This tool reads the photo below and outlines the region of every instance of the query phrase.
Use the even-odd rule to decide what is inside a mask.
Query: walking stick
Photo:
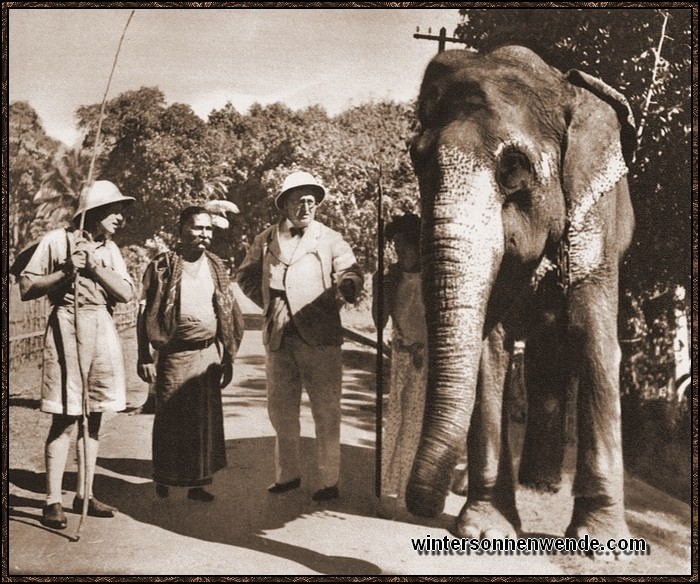
[[[375,497],[381,497],[382,453],[383,394],[383,338],[384,308],[384,240],[382,170],[379,165],[378,190],[377,223],[377,237],[378,257],[377,262],[378,284],[376,292],[377,318],[378,318],[377,335],[376,373],[376,387],[375,430],[376,434],[375,447]]]
[[[83,452],[82,469],[84,482],[82,508],[79,524],[75,534],[71,540],[75,542],[79,541],[83,525],[88,512],[90,495],[89,491],[90,481],[88,475],[89,443],[88,437],[89,431],[89,413],[90,405],[89,398],[88,377],[89,369],[88,364],[84,364],[80,357],[80,352],[81,343],[79,321],[79,296],[80,272],[76,270],[74,278],[74,324],[78,354],[78,362],[82,385],[82,412],[81,419]],[[100,137],[107,97],[118,58],[125,35],[135,11],[133,9],[129,16],[120,39],[101,105],[91,160],[86,184],[79,197],[78,206],[80,213],[79,236],[83,235],[86,212],[84,208],[86,194],[93,183],[94,177],[94,169]]]

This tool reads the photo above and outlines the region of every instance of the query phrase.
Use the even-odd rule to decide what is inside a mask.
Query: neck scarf
[[[149,340],[156,349],[165,345],[172,339],[178,326],[180,285],[182,280],[183,258],[176,250],[162,254],[154,260],[153,268],[156,274],[157,289],[153,295],[149,294],[146,311],[146,324]],[[217,256],[206,250],[205,252],[212,274],[215,289],[214,298],[215,311],[217,319],[217,339],[222,345],[225,351],[221,362],[232,361],[242,340],[244,325],[242,314],[230,288],[230,282],[227,271]]]

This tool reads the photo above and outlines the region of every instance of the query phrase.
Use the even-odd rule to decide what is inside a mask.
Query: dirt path
[[[54,532],[39,525],[45,481],[42,453],[46,419],[19,400],[10,406],[9,543],[7,562],[9,575],[364,575],[383,574],[406,575],[578,575],[617,574],[621,575],[690,574],[691,507],[631,477],[626,483],[628,518],[633,537],[644,537],[651,546],[651,555],[635,557],[628,562],[594,561],[585,557],[557,556],[419,555],[413,548],[411,538],[444,538],[464,500],[450,494],[444,514],[432,522],[405,514],[392,521],[376,517],[374,490],[374,352],[362,344],[347,342],[343,348],[344,368],[341,498],[321,506],[309,498],[316,485],[312,462],[304,467],[302,488],[280,496],[269,495],[265,487],[273,481],[273,432],[266,413],[263,349],[260,330],[248,330],[236,362],[233,382],[224,392],[228,467],[216,475],[212,490],[217,499],[209,505],[187,500],[184,490],[176,490],[168,500],[157,499],[150,476],[152,415],[115,414],[104,422],[95,488],[97,496],[121,510],[114,520],[87,518],[79,543],[68,541],[77,528],[79,516],[69,512],[69,526],[64,532]],[[556,495],[537,495],[522,490],[517,496],[525,535],[562,536],[572,510],[566,486]],[[302,407],[303,459],[309,462],[314,456],[313,425],[306,399]],[[146,398],[147,387],[131,372],[129,401],[135,406]],[[71,506],[75,486],[75,463],[69,467],[64,486],[64,505]],[[31,448],[20,459],[12,454],[13,444],[31,432]],[[124,336],[127,363],[135,368],[135,340],[132,332]],[[260,319],[251,313],[246,319],[253,328]]]

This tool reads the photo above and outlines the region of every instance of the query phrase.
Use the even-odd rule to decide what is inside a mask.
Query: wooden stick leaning
[[[82,414],[81,418],[83,449],[82,466],[83,479],[84,479],[81,517],[75,534],[71,540],[75,542],[79,541],[84,521],[88,513],[90,496],[89,489],[90,483],[88,475],[89,443],[88,437],[89,431],[89,425],[88,421],[90,408],[88,378],[89,369],[82,362],[80,355],[79,299],[80,272],[76,269],[74,279],[74,323],[76,339],[76,344],[78,348],[78,361],[82,385]],[[121,36],[108,80],[105,92],[102,100],[91,160],[86,184],[79,197],[78,208],[80,210],[79,237],[83,237],[86,210],[85,209],[85,196],[94,181],[94,168],[98,149],[107,97],[123,41],[127,30],[135,11],[132,9]]]
[[[378,189],[377,226],[377,244],[378,254],[377,263],[378,284],[376,292],[378,297],[373,300],[377,307],[377,323],[376,383],[375,434],[375,497],[381,497],[382,455],[383,398],[383,375],[384,371],[383,360],[384,284],[384,237],[382,172],[379,166]]]

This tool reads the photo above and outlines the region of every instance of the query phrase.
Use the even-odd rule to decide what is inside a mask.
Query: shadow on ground
[[[99,458],[98,465],[111,472],[109,476],[98,472],[95,481],[95,495],[105,502],[118,507],[121,512],[140,522],[150,524],[188,537],[250,549],[296,562],[320,573],[331,574],[380,574],[381,568],[360,558],[325,555],[306,548],[301,540],[297,546],[267,538],[267,533],[281,528],[289,522],[305,516],[332,516],[337,519],[346,514],[374,517],[376,513],[373,483],[374,452],[370,449],[346,445],[342,446],[341,498],[325,503],[316,503],[310,498],[316,487],[315,472],[315,440],[302,437],[303,480],[301,488],[281,495],[268,494],[266,488],[272,481],[270,465],[260,461],[274,461],[274,437],[227,440],[228,466],[217,474],[210,490],[217,497],[211,505],[186,499],[186,489],[171,489],[168,499],[157,498],[151,481],[151,461],[129,458]],[[9,471],[9,481],[18,488],[37,494],[37,498],[10,495],[10,519],[24,521],[33,519],[39,528],[45,529],[38,524],[45,485],[45,474],[14,468]],[[76,478],[75,473],[65,473],[65,508],[70,509]],[[455,519],[444,515],[430,524],[444,526]],[[38,510],[34,516],[27,508]],[[367,469],[366,474],[357,470]],[[149,480],[136,482],[132,479]]]

